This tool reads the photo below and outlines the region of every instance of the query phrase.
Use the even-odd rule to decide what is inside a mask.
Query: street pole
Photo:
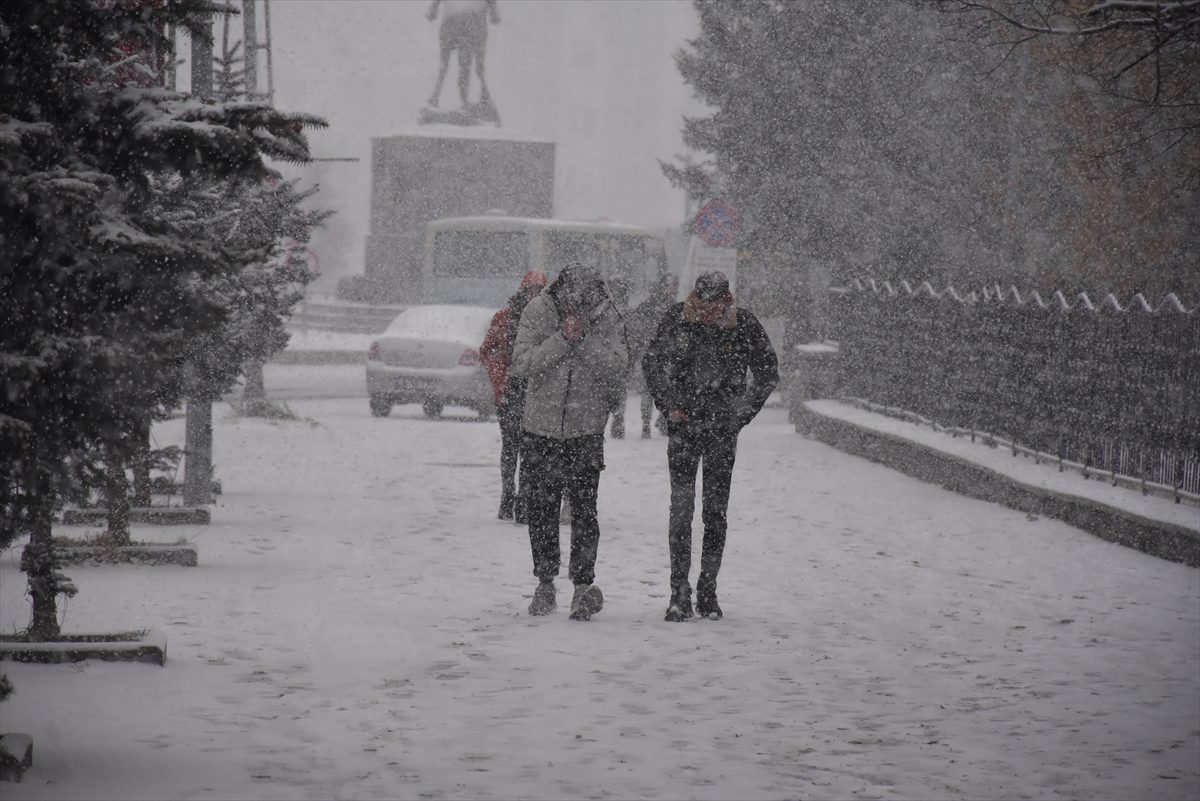
[[[246,98],[251,101],[259,99],[258,68],[258,44],[256,0],[243,0],[243,34],[244,82]],[[243,366],[244,375],[243,400],[244,409],[248,413],[256,413],[251,407],[256,403],[261,404],[266,399],[264,364],[262,360],[256,358],[248,360]]]
[[[184,480],[184,505],[198,507],[212,503],[212,400],[205,388],[199,387],[197,372],[189,367],[191,391],[186,402]],[[213,93],[213,64],[211,40],[194,35],[191,38],[191,66],[192,96],[198,98],[211,97]]]
[[[243,0],[243,52],[245,71],[244,79],[246,95],[248,100],[255,100],[258,93],[258,48],[256,0]]]

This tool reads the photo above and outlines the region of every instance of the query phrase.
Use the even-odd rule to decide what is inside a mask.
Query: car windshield
[[[471,341],[481,339],[486,330],[494,311],[489,309],[457,306],[416,306],[406,310],[397,317],[388,328],[388,333],[393,334],[431,339],[466,339]]]

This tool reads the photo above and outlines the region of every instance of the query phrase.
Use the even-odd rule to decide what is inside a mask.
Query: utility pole
[[[245,72],[244,79],[246,96],[248,100],[255,100],[258,94],[258,52],[257,19],[256,0],[243,0],[243,51]]]
[[[259,98],[258,69],[258,41],[256,0],[243,0],[243,28],[244,86],[247,100],[253,101]],[[248,406],[257,403],[262,404],[266,398],[264,364],[261,359],[252,359],[244,365],[243,403]]]
[[[184,505],[196,507],[204,506],[212,503],[212,399],[206,388],[199,386],[199,377],[195,368],[189,367],[191,392],[186,402],[184,479]],[[213,93],[213,64],[211,39],[192,34],[191,41],[191,89],[193,97],[200,98],[211,97]]]

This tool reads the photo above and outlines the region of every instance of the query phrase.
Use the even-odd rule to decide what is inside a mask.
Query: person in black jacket
[[[720,619],[723,613],[717,601],[716,584],[726,538],[728,502],[738,434],[757,414],[779,381],[777,357],[761,324],[750,311],[736,307],[726,276],[718,271],[701,274],[685,302],[673,304],[664,315],[642,361],[646,383],[657,407],[668,420],[668,462],[671,486],[669,538],[671,598],[666,615],[667,621],[682,621],[693,616],[689,577],[691,566],[691,523],[694,511],[696,475],[703,460],[702,518],[704,527],[703,546],[696,589],[696,609],[703,618]]]

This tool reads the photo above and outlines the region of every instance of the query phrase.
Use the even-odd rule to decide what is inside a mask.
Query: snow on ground
[[[69,633],[157,627],[170,637],[166,667],[95,662],[55,666],[3,664],[17,691],[3,706],[3,729],[33,735],[36,764],[21,783],[0,786],[5,800],[87,798],[546,798],[1196,798],[1200,793],[1200,571],[1108,543],[1064,524],[949,493],[794,434],[781,407],[768,408],[742,435],[734,481],[729,542],[720,587],[726,620],[665,623],[667,482],[664,439],[608,441],[600,504],[602,536],[597,574],[607,605],[590,623],[567,620],[568,581],[559,582],[560,613],[543,619],[524,613],[534,585],[525,530],[497,519],[499,428],[471,417],[427,421],[414,405],[373,420],[362,397],[326,397],[341,384],[357,394],[350,369],[268,367],[269,388],[292,382],[288,405],[305,419],[281,422],[234,418],[225,404],[216,407],[216,470],[224,488],[208,527],[138,527],[141,540],[173,541],[181,534],[199,546],[200,567],[80,566],[67,568],[81,594],[62,608]],[[0,555],[0,628],[14,631],[29,619],[17,546]],[[182,442],[183,420],[171,420],[155,431],[158,442]],[[330,376],[309,396],[300,375]],[[636,397],[626,420],[636,432]]]

